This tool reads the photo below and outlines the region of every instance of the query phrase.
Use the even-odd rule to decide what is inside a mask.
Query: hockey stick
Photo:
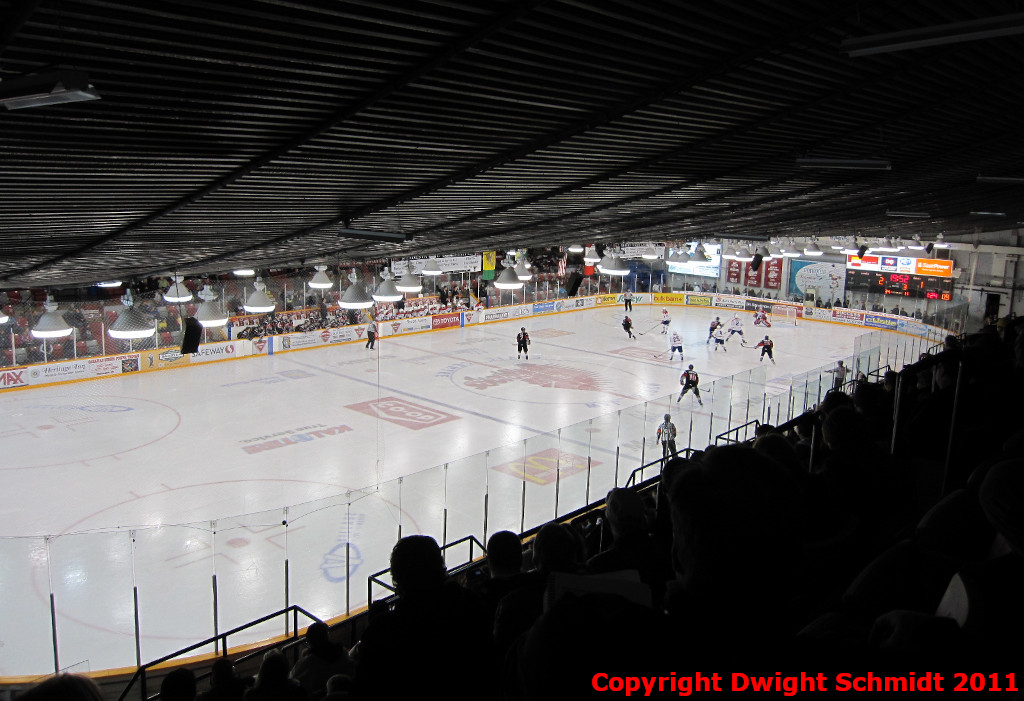
[[[642,332],[638,332],[636,335],[643,335],[652,331],[656,328],[658,328],[661,324],[659,321],[658,323],[646,330]]]

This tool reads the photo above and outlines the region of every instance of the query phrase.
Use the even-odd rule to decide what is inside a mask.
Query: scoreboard
[[[952,300],[954,279],[950,278],[923,276],[906,273],[896,273],[847,269],[846,274],[846,289],[909,297],[948,301]]]
[[[846,267],[846,289],[909,297],[948,301],[952,300],[953,286],[953,262],[949,260],[917,258],[893,255],[866,255],[862,258],[849,254]]]

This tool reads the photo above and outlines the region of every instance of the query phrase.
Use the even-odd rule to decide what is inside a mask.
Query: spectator
[[[490,671],[491,653],[489,623],[483,603],[478,596],[449,580],[440,548],[430,536],[415,535],[401,538],[391,552],[391,572],[398,596],[393,609],[372,613],[368,627],[353,652],[356,668],[353,690],[358,697],[405,698],[438,695],[447,698],[479,698],[481,688],[485,688]],[[439,671],[449,669],[456,660],[458,665],[458,684],[454,686]]]
[[[345,647],[330,640],[328,627],[325,623],[317,621],[309,626],[305,634],[305,641],[307,648],[291,670],[290,677],[299,682],[309,698],[315,701],[326,694],[327,681],[334,675],[350,675],[354,670]]]
[[[247,691],[244,697],[244,701],[307,701],[308,697],[299,682],[292,680],[288,678],[289,669],[287,660],[281,652],[271,651],[265,654],[257,675],[255,685]]]
[[[197,690],[195,675],[190,669],[182,667],[174,670],[165,676],[161,683],[160,694],[161,701],[195,701]]]
[[[199,695],[199,701],[242,701],[246,691],[251,683],[252,679],[242,679],[236,675],[232,661],[226,657],[219,657],[212,665],[209,690]]]
[[[59,674],[49,678],[25,692],[17,696],[18,701],[103,701],[104,697],[98,686],[90,679],[81,675],[69,674]]]

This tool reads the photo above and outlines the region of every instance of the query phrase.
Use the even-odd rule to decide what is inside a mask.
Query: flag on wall
[[[558,261],[558,276],[563,278],[566,274],[567,268],[567,253],[564,251],[562,257]]]

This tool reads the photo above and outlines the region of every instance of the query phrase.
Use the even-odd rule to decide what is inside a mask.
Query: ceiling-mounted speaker
[[[198,353],[201,336],[203,327],[198,320],[193,317],[189,317],[185,319],[185,325],[182,344],[180,351],[182,355]]]
[[[863,258],[866,254],[868,250],[868,246],[866,245],[862,245],[858,250],[857,257],[859,258]]]
[[[750,267],[752,271],[757,272],[761,266],[763,258],[760,253],[755,253],[750,263]]]

